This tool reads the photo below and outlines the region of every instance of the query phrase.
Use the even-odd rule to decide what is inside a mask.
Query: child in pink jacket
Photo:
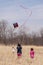
[[[34,58],[34,53],[35,53],[33,48],[31,48],[30,51],[30,58],[34,59],[32,58]]]

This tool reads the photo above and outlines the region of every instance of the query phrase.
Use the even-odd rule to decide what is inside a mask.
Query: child
[[[21,44],[18,43],[17,48],[17,56],[20,57],[22,56],[22,49]]]
[[[32,58],[33,60],[34,56],[34,49],[32,47],[30,50],[30,58]]]
[[[14,47],[12,47],[12,51],[14,54],[15,50]]]

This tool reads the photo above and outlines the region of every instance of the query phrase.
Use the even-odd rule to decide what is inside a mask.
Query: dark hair
[[[20,46],[22,45],[18,43],[18,46]]]
[[[31,48],[31,52],[32,51],[35,49]]]

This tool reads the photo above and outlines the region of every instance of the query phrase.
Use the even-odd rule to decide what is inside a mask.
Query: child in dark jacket
[[[20,57],[22,56],[22,49],[21,44],[18,43],[17,48],[17,56]]]

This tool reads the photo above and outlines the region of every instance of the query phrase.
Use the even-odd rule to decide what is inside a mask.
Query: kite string
[[[30,11],[30,15],[29,13],[28,17],[24,22],[19,28],[20,29],[23,25],[24,27],[24,25],[28,20],[32,13],[32,11]],[[21,5],[19,6],[23,8],[23,9],[27,9],[25,10],[26,12],[28,8],[26,8]],[[28,14],[28,13],[27,12],[27,14]]]

